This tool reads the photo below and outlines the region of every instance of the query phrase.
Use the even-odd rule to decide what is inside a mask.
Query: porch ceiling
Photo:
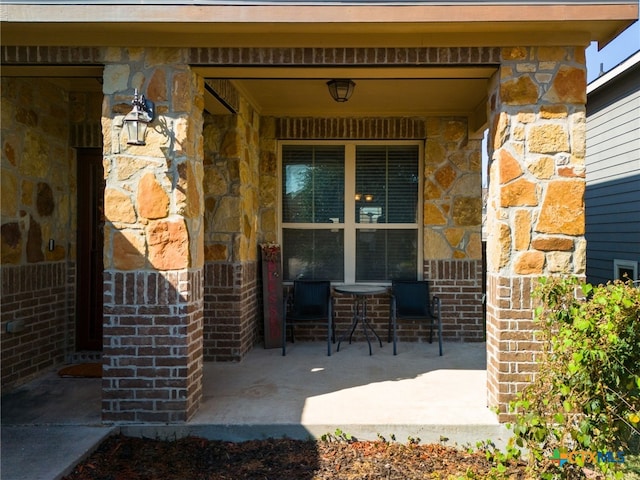
[[[566,0],[562,2],[477,1],[459,2],[454,5],[441,2],[357,2],[353,3],[315,2],[206,2],[195,5],[190,2],[156,0],[143,4],[136,1],[108,2],[51,1],[47,2],[8,0],[1,7],[3,45],[63,46],[220,47],[364,47],[563,45],[587,46],[593,40],[605,45],[638,18],[637,0]],[[197,66],[203,78],[228,78],[262,115],[289,116],[351,116],[440,114],[470,116],[474,132],[484,125],[487,83],[496,66],[453,68],[408,67],[403,69],[305,68],[242,68]],[[101,88],[95,80],[102,75],[74,73],[60,74],[49,71],[35,76],[49,76],[73,89]],[[347,103],[336,103],[329,96],[325,83],[332,78],[351,78],[357,83],[353,96]],[[213,113],[229,113],[208,93],[205,106]],[[2,76],[10,74],[4,66]]]
[[[284,116],[364,116],[425,115],[434,114],[479,117],[478,129],[483,126],[488,80],[496,70],[495,66],[474,67],[400,68],[357,69],[353,68],[328,68],[324,69],[292,68],[285,69],[197,67],[196,72],[206,78],[228,78],[261,115]],[[38,66],[4,66],[2,76],[46,78],[71,92],[101,92],[102,67]],[[337,103],[330,96],[325,82],[333,78],[352,78],[356,84],[353,96],[347,103]],[[228,110],[207,91],[205,104],[208,111],[214,114],[230,114]]]

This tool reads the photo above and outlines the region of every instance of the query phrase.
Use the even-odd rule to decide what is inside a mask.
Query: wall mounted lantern
[[[155,116],[155,107],[154,103],[148,100],[142,95],[138,96],[137,88],[134,94],[134,98],[132,102],[133,108],[124,118],[124,123],[127,129],[128,137],[127,143],[133,145],[145,145],[145,137],[148,125],[152,122]]]
[[[346,102],[352,96],[356,83],[349,79],[334,79],[327,82],[328,89],[333,99],[337,102]]]

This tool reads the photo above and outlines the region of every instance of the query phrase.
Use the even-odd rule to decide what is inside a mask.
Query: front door
[[[78,149],[77,154],[77,199],[78,203],[77,242],[77,275],[76,330],[76,350],[102,350],[103,292],[103,213],[104,183],[102,150],[98,149]]]

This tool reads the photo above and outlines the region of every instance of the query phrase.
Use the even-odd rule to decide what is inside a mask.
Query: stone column
[[[203,194],[202,139],[203,83],[182,60],[183,51],[170,49],[116,49],[109,52],[104,74],[103,124],[105,179],[104,324],[103,415],[105,421],[130,422],[185,422],[197,411],[202,394],[203,242]],[[121,129],[122,117],[130,111],[134,88],[156,103],[156,118],[150,126],[144,146],[128,145],[125,130]]]
[[[491,125],[488,148],[491,160],[487,218],[488,237],[487,258],[487,350],[488,402],[491,407],[499,407],[501,421],[508,418],[508,403],[519,390],[530,381],[536,370],[536,353],[539,349],[534,333],[532,292],[541,276],[562,275],[585,275],[585,230],[584,207],[585,177],[586,77],[584,48],[580,47],[503,48],[500,69],[493,80],[490,93]]]

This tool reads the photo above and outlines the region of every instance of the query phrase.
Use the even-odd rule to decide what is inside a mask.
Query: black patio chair
[[[433,342],[433,334],[434,326],[438,331],[439,355],[443,356],[442,341],[442,336],[441,305],[440,298],[436,296],[431,297],[429,291],[429,286],[427,281],[415,281],[396,280],[392,281],[390,314],[388,330],[388,342],[393,341],[393,354],[396,355],[397,331],[396,325],[398,320],[411,320],[428,322],[430,328],[429,343]]]
[[[325,325],[327,329],[327,354],[331,356],[331,343],[335,341],[335,326],[333,320],[333,299],[331,292],[330,282],[321,280],[296,280],[284,300],[283,312],[282,343],[282,356],[286,355],[287,330],[291,329],[291,341],[295,343],[295,335],[294,330],[296,324],[313,325]]]

